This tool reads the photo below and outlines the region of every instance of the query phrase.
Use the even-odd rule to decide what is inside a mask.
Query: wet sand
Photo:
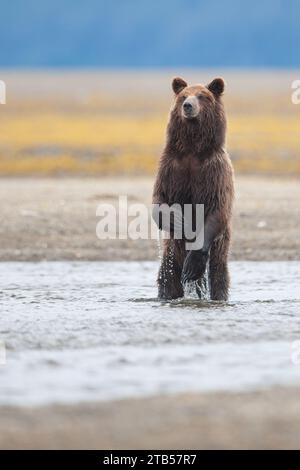
[[[151,203],[153,178],[127,178],[104,177],[96,179],[42,179],[0,179],[0,208],[2,216],[2,223],[0,229],[0,261],[77,260],[150,260],[157,259],[157,243],[153,240],[98,240],[96,236],[96,226],[99,219],[96,216],[96,209],[99,203],[118,203],[117,195],[128,195],[129,203]],[[300,222],[300,187],[299,180],[243,176],[238,176],[236,183],[236,200],[234,216],[234,237],[231,255],[232,260],[300,260],[299,226]]]
[[[7,449],[229,449],[300,449],[300,412],[299,389],[290,388],[240,394],[219,393],[205,394],[190,394],[140,399],[125,400],[116,402],[83,404],[75,406],[55,406],[33,409],[4,408],[0,409],[0,449]]]

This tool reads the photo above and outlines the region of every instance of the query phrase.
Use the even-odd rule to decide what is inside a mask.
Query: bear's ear
[[[175,94],[177,95],[181,91],[187,86],[187,82],[181,78],[179,77],[175,77],[172,82],[172,88]]]
[[[223,79],[224,78],[216,78],[206,86],[215,96],[221,96],[224,91],[225,87],[225,83]]]

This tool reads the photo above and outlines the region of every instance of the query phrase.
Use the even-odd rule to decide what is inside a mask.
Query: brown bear
[[[216,78],[206,86],[200,85],[190,86],[180,77],[173,79],[172,87],[175,94],[175,101],[171,110],[167,129],[166,144],[161,157],[153,194],[153,203],[157,205],[190,204],[204,204],[204,242],[201,249],[187,251],[184,238],[175,239],[170,228],[171,237],[164,241],[163,255],[158,277],[159,299],[174,299],[184,296],[184,284],[189,281],[202,282],[208,265],[208,272],[210,295],[211,300],[227,300],[229,291],[228,251],[230,242],[232,205],[234,196],[234,181],[233,170],[230,158],[225,149],[226,119],[222,98],[225,84],[223,78]],[[164,229],[160,218],[155,212],[153,216],[160,229]]]

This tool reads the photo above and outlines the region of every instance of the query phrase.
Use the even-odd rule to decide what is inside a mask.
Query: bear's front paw
[[[182,283],[184,284],[190,281],[195,281],[199,279],[204,275],[208,258],[208,252],[201,250],[197,250],[199,251],[193,250],[195,251],[190,251],[186,258],[184,263],[183,268],[181,279]]]

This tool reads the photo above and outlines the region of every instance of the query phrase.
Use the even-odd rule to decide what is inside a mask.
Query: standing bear
[[[190,86],[180,77],[173,80],[172,87],[175,94],[175,101],[170,113],[165,147],[161,157],[153,194],[153,203],[156,208],[166,204],[170,206],[178,203],[182,209],[186,203],[193,207],[198,204],[204,205],[204,226],[202,230],[204,241],[201,249],[187,250],[185,238],[179,239],[175,238],[171,223],[169,231],[170,237],[164,240],[163,255],[158,277],[159,299],[175,299],[184,296],[184,284],[189,281],[202,281],[208,264],[208,269],[210,296],[211,300],[227,300],[230,281],[228,267],[228,255],[231,233],[231,220],[234,191],[233,170],[230,158],[225,149],[226,119],[222,98],[225,84],[223,78],[216,78],[206,86],[200,85]],[[154,209],[153,216],[159,228],[165,230],[160,213]],[[199,288],[197,292],[201,296]]]

